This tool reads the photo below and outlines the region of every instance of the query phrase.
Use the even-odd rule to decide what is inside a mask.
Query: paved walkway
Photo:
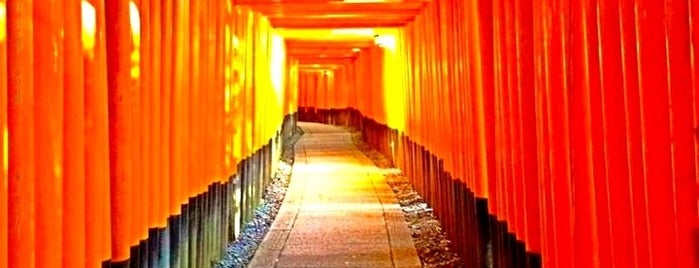
[[[310,123],[299,123],[305,133],[296,145],[296,155],[291,182],[284,202],[276,219],[249,267],[421,267],[420,262],[402,213],[393,193],[385,181],[380,169],[373,165],[371,161],[355,147],[351,139],[350,133],[339,127]]]

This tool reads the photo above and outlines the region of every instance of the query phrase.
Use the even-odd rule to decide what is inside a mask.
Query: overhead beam
[[[301,20],[278,19],[276,20],[270,20],[272,26],[277,27],[303,29],[307,29],[336,28],[365,28],[388,27],[404,27],[409,21],[374,20],[368,21],[360,21],[341,19],[327,19]]]

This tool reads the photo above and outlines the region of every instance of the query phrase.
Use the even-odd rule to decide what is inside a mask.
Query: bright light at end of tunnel
[[[4,42],[6,39],[7,34],[6,29],[6,23],[7,19],[6,18],[6,3],[4,2],[0,2],[0,42]]]
[[[82,13],[82,42],[83,48],[89,56],[93,56],[93,50],[95,46],[96,26],[96,11],[93,5],[88,2],[87,0],[83,0],[81,5]]]
[[[396,40],[395,36],[389,35],[377,35],[374,40],[375,44],[375,45],[393,50],[395,49],[396,44]]]
[[[342,28],[340,29],[332,29],[331,32],[332,35],[351,35],[364,36],[368,36],[370,37],[374,35],[374,29],[370,28]]]
[[[136,4],[132,1],[130,1],[130,23],[132,34],[133,50],[131,55],[132,67],[130,72],[133,79],[138,79],[140,76],[140,39],[141,35],[140,20],[140,16],[138,8]]]
[[[401,2],[401,0],[392,0],[394,1],[388,0],[343,0],[343,2],[348,3],[375,3],[392,2]]]

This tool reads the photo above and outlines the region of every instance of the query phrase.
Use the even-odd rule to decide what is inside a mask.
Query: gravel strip
[[[274,174],[271,182],[265,190],[261,204],[254,212],[254,218],[242,228],[241,233],[236,240],[229,245],[224,256],[214,267],[219,268],[232,268],[245,267],[249,264],[258,248],[273,222],[282,204],[288,188],[291,176],[291,172],[294,160],[294,145],[303,133],[301,129],[297,128],[294,136],[285,144],[278,168]]]
[[[450,248],[451,243],[442,229],[439,221],[432,212],[432,208],[426,202],[412,186],[407,177],[401,172],[396,172],[389,160],[383,155],[366,144],[361,139],[361,134],[357,132],[353,132],[353,140],[359,149],[372,160],[377,167],[387,170],[393,169],[384,173],[387,182],[395,194],[401,207],[410,230],[417,252],[424,267],[463,267],[464,263]]]
[[[409,181],[402,173],[385,172],[387,182],[395,194],[403,211],[419,256],[424,267],[464,267],[463,263],[459,257],[450,250],[450,242],[443,231],[440,222],[432,213],[432,209],[412,187]],[[270,185],[266,188],[262,204],[255,210],[253,220],[246,224],[237,240],[230,244],[224,257],[214,267],[219,268],[246,267],[252,259],[256,251],[274,220],[284,199],[291,177],[291,169],[294,159],[294,151],[293,144],[300,138],[300,134],[296,134],[284,149],[279,169],[276,172]],[[371,159],[374,164],[383,169],[392,169],[390,161],[384,156],[361,141],[361,135],[357,132],[353,132],[353,140],[360,150]],[[297,129],[297,133],[301,133],[301,129]]]

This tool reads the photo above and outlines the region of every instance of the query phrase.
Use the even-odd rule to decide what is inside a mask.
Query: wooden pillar
[[[132,231],[134,227],[132,200],[132,180],[134,176],[134,164],[131,158],[135,149],[133,130],[130,118],[133,107],[133,96],[130,96],[131,88],[130,73],[131,33],[130,29],[129,2],[125,0],[105,1],[106,21],[106,30],[108,85],[109,113],[110,174],[111,188],[112,258],[113,262],[122,262],[129,258],[130,250],[134,237]]]
[[[631,212],[633,219],[630,224],[634,237],[633,241],[635,250],[635,256],[634,263],[639,267],[651,267],[650,236],[648,230],[648,216],[646,207],[647,201],[646,196],[647,186],[644,171],[643,154],[643,145],[641,127],[640,96],[639,85],[637,40],[636,33],[635,1],[629,0],[619,0],[619,7],[622,62],[621,66],[623,74],[625,119],[626,139],[626,149],[629,156],[628,166],[630,174],[627,187],[630,189],[632,198]]]
[[[203,124],[201,116],[201,97],[206,89],[202,87],[205,77],[203,72],[205,63],[203,51],[205,51],[203,41],[202,19],[203,1],[191,2],[187,12],[188,13],[189,37],[182,43],[186,42],[190,49],[188,53],[183,56],[187,59],[187,67],[189,79],[184,92],[183,105],[188,108],[185,111],[185,116],[187,139],[193,141],[187,144],[185,159],[190,165],[187,166],[185,174],[187,174],[185,189],[186,197],[194,197],[200,192],[201,182],[200,184],[203,167],[202,154],[203,145],[202,140]]]
[[[162,60],[161,56],[164,44],[162,31],[161,20],[163,15],[162,6],[159,0],[148,0],[150,4],[150,48],[149,56],[151,61],[151,89],[150,89],[152,105],[151,106],[151,134],[153,138],[149,146],[153,158],[150,177],[153,181],[154,190],[157,198],[154,199],[152,204],[156,218],[155,227],[161,228],[166,227],[167,218],[169,214],[166,206],[169,190],[166,186],[164,175],[164,163],[163,148],[162,144],[165,137],[162,125],[162,104],[164,96],[162,93]]]
[[[62,203],[63,161],[63,68],[63,37],[60,32],[64,30],[63,21],[63,4],[54,1],[34,6],[35,24],[34,32],[35,66],[36,113],[37,163],[37,177],[44,181],[37,187],[37,203],[38,207],[37,220],[37,240],[46,242],[38,244],[38,259],[43,266],[52,267],[60,263],[62,242],[62,224],[63,219],[62,210]]]
[[[158,75],[155,79],[159,86],[156,86],[157,94],[159,94],[159,114],[156,111],[156,118],[159,115],[160,138],[157,141],[160,169],[160,185],[161,193],[160,204],[163,218],[161,222],[164,225],[170,223],[164,231],[161,247],[160,255],[162,258],[159,263],[173,267],[177,256],[174,250],[174,232],[177,226],[177,218],[172,217],[179,213],[179,205],[173,207],[172,178],[173,175],[171,147],[171,104],[172,94],[173,36],[173,5],[172,1],[164,0],[153,0],[158,17],[155,21],[153,40],[160,41],[159,49],[159,53],[155,53],[157,59],[155,64]]]
[[[162,190],[158,184],[158,179],[156,176],[156,157],[154,145],[159,137],[155,135],[157,123],[154,119],[155,110],[154,103],[159,97],[154,86],[154,81],[156,77],[154,69],[154,51],[158,51],[153,45],[154,40],[153,21],[156,17],[154,13],[153,0],[141,0],[141,55],[140,59],[141,95],[142,104],[141,113],[144,116],[141,122],[142,144],[143,164],[141,176],[146,185],[148,200],[148,209],[143,211],[147,224],[147,228],[153,228],[158,225],[159,217],[159,211],[157,203],[161,197],[159,195]]]
[[[8,141],[7,108],[7,84],[8,80],[7,71],[7,8],[5,0],[0,1],[0,267],[8,267],[8,179],[7,175],[8,169],[8,161],[7,156],[9,147],[7,145]]]
[[[106,30],[105,11],[103,1],[93,1],[94,5],[86,1],[82,1],[83,23],[84,75],[85,88],[84,92],[85,110],[85,178],[90,178],[85,180],[86,208],[86,267],[99,267],[103,261],[109,260],[112,255],[111,236],[111,210],[109,168],[109,132],[106,41],[105,28]]]
[[[35,247],[36,243],[35,220],[35,187],[36,183],[35,168],[35,119],[33,39],[32,0],[14,0],[7,3],[7,63],[8,69],[7,108],[9,135],[8,144],[9,148],[8,191],[8,200],[12,200],[8,208],[8,250],[8,261],[9,267],[22,267],[31,268],[35,267],[36,261]]]
[[[699,218],[699,212],[697,206],[699,187],[697,178],[696,165],[693,158],[695,152],[693,148],[695,138],[699,135],[693,121],[693,105],[699,105],[692,100],[692,91],[686,88],[692,83],[691,56],[691,40],[689,24],[689,2],[693,5],[697,5],[696,1],[671,1],[665,0],[665,24],[666,51],[668,59],[669,98],[671,104],[670,111],[670,127],[671,143],[666,145],[671,147],[674,202],[675,206],[674,214],[677,218],[676,249],[677,263],[683,266],[694,267],[699,266],[699,241],[693,239],[699,232],[695,223]]]
[[[63,196],[64,200],[63,219],[63,258],[62,267],[81,267],[85,265],[86,255],[86,206],[85,183],[85,103],[83,47],[81,41],[81,23],[82,13],[80,0],[65,0],[63,6],[65,24],[64,37],[64,75],[64,148],[63,152],[64,164]]]
[[[690,19],[692,22],[690,26],[692,51],[692,55],[693,57],[691,63],[693,87],[692,88],[693,98],[694,132],[694,148],[695,168],[695,172],[699,174],[699,4],[690,0]],[[699,244],[699,217],[694,218],[694,231],[693,238],[695,243]],[[695,263],[699,263],[699,254],[694,253]],[[699,197],[696,197],[694,202],[699,206]]]
[[[224,185],[228,180],[229,173],[227,173],[228,165],[227,163],[228,155],[226,155],[227,134],[228,126],[226,123],[225,111],[226,93],[226,68],[227,62],[231,60],[230,56],[226,52],[226,39],[225,28],[227,15],[226,6],[227,1],[217,0],[215,8],[216,12],[216,51],[215,57],[217,66],[215,72],[217,81],[215,89],[215,98],[214,100],[216,104],[214,109],[215,121],[215,138],[214,149],[216,153],[215,164],[215,174],[217,181]]]
[[[147,223],[147,214],[149,202],[148,193],[148,182],[143,172],[146,152],[144,142],[147,138],[147,134],[143,132],[143,121],[147,120],[148,114],[144,112],[145,103],[142,97],[146,91],[142,86],[142,77],[143,79],[141,64],[143,58],[141,46],[142,42],[142,38],[141,5],[139,0],[129,0],[129,32],[130,48],[124,52],[128,53],[129,61],[129,84],[127,94],[128,98],[127,103],[130,103],[127,134],[130,138],[132,148],[129,159],[132,163],[131,180],[131,187],[132,225],[131,229],[132,235],[131,246],[138,245],[140,240],[144,239],[148,236]]]
[[[174,42],[173,33],[173,2],[165,0],[154,0],[160,2],[161,49],[160,59],[161,67],[160,74],[161,120],[160,124],[162,137],[159,142],[160,148],[162,174],[161,175],[163,194],[162,198],[163,202],[163,208],[166,216],[171,216],[179,214],[179,203],[175,201],[178,197],[174,197],[173,188],[174,173],[173,160],[173,149],[171,148],[172,136],[171,124],[172,120],[172,115],[173,67],[173,46]]]
[[[674,208],[674,194],[672,174],[671,126],[669,104],[671,100],[668,89],[669,85],[665,33],[664,25],[667,19],[664,13],[665,3],[662,1],[636,0],[636,35],[638,55],[641,127],[643,143],[643,157],[645,169],[647,192],[646,191],[647,202],[644,208],[648,211],[648,222],[650,238],[650,266],[676,266],[680,265],[675,246],[677,242],[676,215]]]
[[[569,39],[567,38],[568,16],[565,6],[567,2],[559,1],[554,1],[545,16],[553,21],[545,31],[550,34],[551,39],[546,41],[548,50],[544,52],[546,56],[545,62],[548,73],[546,84],[547,120],[550,124],[547,136],[550,151],[549,156],[549,165],[551,177],[551,196],[553,221],[553,233],[551,233],[551,255],[554,259],[551,265],[556,266],[572,266],[573,242],[572,223],[572,208],[569,153],[570,135],[568,120],[568,112],[569,102],[568,98],[569,90],[565,80],[566,73],[564,72],[567,62],[565,51]]]
[[[574,243],[573,259],[575,264],[581,267],[598,267],[602,261],[599,249],[600,245],[609,241],[598,241],[608,237],[608,233],[597,237],[599,231],[595,200],[596,190],[594,182],[595,177],[594,154],[600,141],[593,138],[593,123],[598,123],[593,120],[593,103],[598,104],[593,94],[599,94],[599,63],[588,62],[599,59],[589,53],[588,46],[594,46],[592,38],[583,38],[589,33],[586,18],[589,14],[588,5],[583,1],[575,1],[571,3],[569,16],[570,20],[568,41],[570,47],[567,66],[571,72],[565,78],[570,80],[567,85],[569,89],[569,99],[567,107],[569,117],[567,121],[569,125],[570,144],[569,148],[571,163],[574,168],[570,175],[572,180],[567,181],[572,192],[573,204],[567,204],[575,215],[574,219],[577,224],[573,225]],[[594,28],[595,32],[588,35],[596,37],[596,27],[590,26]]]
[[[608,183],[611,206],[609,212],[611,243],[613,250],[613,265],[619,267],[628,267],[634,265],[634,249],[638,244],[632,241],[637,239],[633,233],[633,228],[629,228],[628,221],[633,221],[631,205],[630,173],[628,169],[629,158],[627,154],[627,146],[628,142],[626,128],[620,127],[626,124],[625,116],[627,112],[624,108],[624,90],[621,48],[620,16],[618,11],[619,1],[614,0],[599,2],[600,9],[599,16],[601,55],[600,54],[602,79],[601,83],[605,110],[605,139],[608,145],[605,159],[607,163]]]
[[[537,152],[535,100],[535,69],[533,40],[534,36],[533,21],[533,6],[522,0],[516,0],[514,9],[517,17],[516,31],[518,43],[521,47],[518,53],[519,60],[518,64],[520,80],[520,91],[521,97],[520,102],[522,114],[522,120],[521,125],[523,158],[522,162],[523,168],[523,188],[525,207],[522,213],[525,226],[525,246],[528,253],[540,253],[540,208],[538,186]]]
[[[186,199],[182,193],[185,186],[183,184],[188,174],[183,173],[185,162],[182,161],[185,156],[183,149],[186,146],[183,126],[185,121],[183,113],[185,99],[183,95],[184,88],[181,80],[186,76],[182,69],[184,64],[183,60],[185,47],[183,34],[186,28],[183,28],[186,24],[182,22],[185,13],[183,5],[179,2],[173,3],[173,24],[176,28],[173,28],[172,55],[167,57],[173,57],[172,62],[173,66],[171,78],[172,82],[170,86],[171,93],[170,108],[171,121],[170,122],[170,132],[171,164],[170,205],[175,215],[180,214],[180,206]]]

